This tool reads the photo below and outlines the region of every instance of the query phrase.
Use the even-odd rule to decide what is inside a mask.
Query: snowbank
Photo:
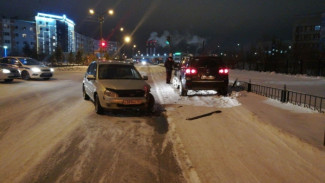
[[[270,99],[265,100],[264,103],[271,105],[275,107],[290,111],[296,113],[316,113],[318,112],[311,109],[307,108],[306,108],[296,105],[289,103],[283,103],[279,101],[272,99],[268,98]]]
[[[88,66],[66,66],[62,67],[55,67],[54,70],[57,71],[83,71],[83,72],[87,70]]]

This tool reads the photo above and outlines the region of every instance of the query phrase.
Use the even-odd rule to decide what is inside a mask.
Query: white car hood
[[[50,69],[50,68],[44,65],[23,65],[24,68],[35,68],[46,69]]]
[[[143,90],[145,86],[150,87],[144,80],[131,80],[127,79],[127,80],[120,79],[118,80],[99,80],[99,82],[102,86],[103,88],[107,88],[117,90],[135,90],[139,89]]]

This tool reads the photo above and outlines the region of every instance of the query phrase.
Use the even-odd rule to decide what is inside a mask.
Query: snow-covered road
[[[281,108],[263,97],[244,92],[232,92],[229,97],[221,97],[212,92],[192,92],[186,97],[180,97],[177,90],[166,84],[164,68],[160,66],[138,66],[140,72],[147,74],[152,88],[152,92],[157,102],[155,106],[156,112],[151,116],[140,116],[134,113],[124,112],[116,114],[108,113],[102,116],[95,115],[93,103],[82,100],[81,87],[83,72],[60,71],[56,73],[55,78],[49,81],[25,81],[17,80],[11,84],[0,83],[0,182],[325,182],[325,149],[322,145],[322,133],[325,128],[325,118],[323,114],[309,112],[300,108]],[[201,115],[205,116],[192,120],[186,119]],[[203,115],[215,111],[220,111],[209,115]]]

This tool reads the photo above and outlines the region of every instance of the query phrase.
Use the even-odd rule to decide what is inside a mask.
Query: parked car
[[[125,62],[120,61],[93,61],[89,66],[85,74],[82,87],[83,97],[86,100],[91,99],[95,105],[95,109],[96,113],[101,114],[103,113],[105,109],[111,110],[118,109],[135,109],[140,110],[143,112],[149,112],[153,110],[154,98],[150,92],[150,85],[144,81],[149,79],[146,75],[142,77],[133,64]]]
[[[54,69],[46,66],[42,64],[38,61],[34,59],[26,57],[17,57],[12,56],[8,57],[5,57],[0,60],[0,63],[2,63],[10,65],[13,67],[16,67],[20,72],[22,79],[27,80],[33,78],[38,78],[47,80],[53,77]]]
[[[0,80],[4,80],[6,82],[12,82],[14,79],[19,78],[20,78],[20,74],[18,70],[19,69],[13,68],[11,67],[6,64],[1,64],[0,62]]]
[[[204,56],[199,56],[195,57],[185,57],[182,61],[179,67],[176,67],[174,76],[172,80],[174,86],[178,88],[181,96],[186,96],[189,90],[213,90],[217,91],[221,95],[227,95],[228,89],[229,78],[228,73],[229,75],[229,70],[223,62],[220,57]]]

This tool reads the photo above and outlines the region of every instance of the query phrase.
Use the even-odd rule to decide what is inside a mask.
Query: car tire
[[[180,95],[183,96],[187,96],[188,90],[183,87],[182,83],[180,83],[179,87]]]
[[[88,95],[85,90],[84,85],[82,88],[83,96],[84,100],[89,100],[90,99]]]
[[[150,93],[149,92],[148,99],[148,105],[147,112],[150,113],[154,112],[154,108],[155,100],[152,94]]]
[[[95,112],[98,114],[103,114],[104,111],[100,103],[98,95],[95,95],[95,103],[94,101],[95,107]]]
[[[26,71],[22,71],[21,76],[23,80],[29,80],[30,78],[30,76],[28,72]]]
[[[5,79],[4,82],[8,83],[13,81],[13,79]]]
[[[228,88],[227,87],[223,87],[222,89],[217,90],[217,92],[218,94],[223,96],[227,96],[228,92]]]

